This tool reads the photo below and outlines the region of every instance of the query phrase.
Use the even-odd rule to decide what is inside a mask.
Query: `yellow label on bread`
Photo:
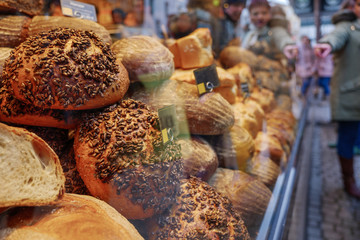
[[[197,84],[198,90],[198,91],[200,95],[206,92],[205,84],[203,82],[199,84]]]
[[[168,135],[168,131],[166,127],[165,129],[162,129],[162,135],[163,143],[165,143],[169,141]]]

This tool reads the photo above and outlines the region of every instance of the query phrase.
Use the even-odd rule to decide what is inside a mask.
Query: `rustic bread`
[[[59,27],[68,28],[86,31],[91,31],[95,33],[104,43],[112,44],[112,40],[110,34],[105,27],[93,21],[85,19],[76,18],[60,16],[37,16],[33,17],[29,26],[29,31],[28,35],[33,36],[38,34],[42,32],[46,32]]]
[[[262,127],[261,125],[256,118],[255,114],[243,103],[241,102],[236,102],[238,103],[232,105],[235,117],[235,124],[247,130],[254,139],[256,138],[257,134],[261,129]]]
[[[209,180],[209,178],[213,175],[216,170],[218,166],[218,159],[216,154],[210,145],[205,140],[200,137],[193,136],[189,139],[179,139],[178,143],[179,143],[181,147],[181,151],[184,163],[184,173],[185,177],[195,176],[205,181]]]
[[[0,199],[0,207],[41,205],[48,204],[53,202],[63,195],[65,189],[64,186],[65,178],[58,158],[54,151],[38,136],[22,128],[11,127],[7,125],[0,123],[0,150],[1,154],[0,169],[0,180],[1,184]]]
[[[127,70],[131,81],[139,81],[145,84],[149,84],[169,79],[174,70],[173,54],[155,38],[147,36],[132,36],[132,37],[121,39],[115,42],[111,47],[116,56],[116,58],[122,62]]]
[[[41,207],[30,207],[14,208],[9,210],[0,217],[0,238],[6,240],[27,240],[25,239],[56,240],[74,239],[81,240],[97,240],[120,239],[126,240],[133,239],[143,239],[131,223],[114,209],[106,203],[93,197],[74,194],[65,194],[63,198],[55,204]]]
[[[90,194],[79,174],[77,170],[76,165],[75,156],[73,146],[74,140],[72,134],[74,130],[70,130],[55,128],[45,127],[23,126],[25,128],[29,131],[34,133],[43,139],[55,152],[59,157],[62,168],[66,179],[65,184],[65,192],[70,193],[90,195]]]
[[[181,181],[181,190],[176,202],[168,212],[167,214],[160,215],[157,220],[157,224],[154,226],[149,235],[149,239],[185,239],[189,240],[202,239],[236,239],[241,240],[250,238],[249,234],[239,213],[235,211],[229,199],[216,191],[208,184],[194,177],[189,178]]]
[[[257,63],[257,56],[253,53],[250,51],[240,47],[236,46],[228,46],[223,49],[220,53],[219,59],[222,66],[226,69],[230,68],[241,62],[245,63],[251,66],[252,67],[256,65]]]
[[[277,137],[274,137],[274,136],[264,132],[259,132],[256,137],[255,140],[255,152],[258,154],[268,157],[272,160],[279,165],[279,164],[285,153],[281,144]]]
[[[219,93],[231,104],[235,103],[235,101],[238,91],[236,83],[234,76],[226,71],[222,68],[220,67],[216,67],[216,70],[218,75],[220,86],[214,89],[214,92],[218,92]],[[181,69],[177,69],[173,74],[170,79],[183,82],[187,82],[191,84],[196,84],[196,81],[195,76],[193,72],[195,69],[191,69],[185,70]]]
[[[45,109],[28,104],[18,100],[13,95],[9,90],[8,92],[8,86],[3,86],[0,90],[0,121],[9,123],[13,124],[34,125],[34,126],[51,127],[67,129],[75,128],[79,120],[77,112],[72,111]]]
[[[246,172],[247,172],[253,176],[257,177],[257,178],[270,188],[272,188],[275,184],[279,175],[281,172],[281,167],[268,157],[260,155],[261,154],[255,154],[253,158],[251,160],[248,167]]]
[[[214,59],[212,52],[212,40],[209,28],[199,28],[190,34],[182,38],[177,39],[175,43],[169,46],[170,51],[173,53],[174,57],[175,67],[177,68],[190,69],[203,67],[211,65],[213,63]]]
[[[264,88],[254,88],[250,95],[249,99],[253,100],[259,104],[260,104],[261,108],[263,109],[264,113],[268,113],[272,111],[275,107],[276,106],[276,102],[274,92],[268,89]]]
[[[18,12],[27,14],[31,16],[40,15],[43,13],[44,8],[45,4],[44,5],[44,0],[15,0],[17,1],[11,0],[2,0],[0,3],[0,12],[6,12],[4,13],[13,12]]]
[[[172,204],[178,191],[179,181],[183,173],[183,169],[180,146],[175,142],[163,143],[159,126],[159,120],[157,114],[149,109],[144,103],[128,99],[99,111],[84,115],[83,121],[76,132],[74,146],[77,170],[91,194],[109,203],[128,219],[140,219],[149,217],[162,211]]]
[[[230,199],[236,212],[240,213],[248,230],[251,237],[255,239],[256,238],[256,234],[259,230],[266,210],[272,194],[270,190],[264,183],[257,179],[242,171],[222,168],[218,168],[208,183],[217,191]]]
[[[238,88],[238,95],[242,97],[241,90],[241,84],[247,83],[248,84],[249,92],[252,92],[255,87],[257,86],[257,82],[252,71],[251,66],[243,62],[241,62],[232,67],[227,69],[226,71],[231,74],[235,77],[236,84]]]
[[[19,16],[3,15],[5,16],[0,16],[0,47],[8,47],[13,48],[17,46],[27,38],[28,34],[28,27],[32,19],[26,16]]]
[[[254,140],[247,130],[235,123],[233,127],[230,130],[231,141],[234,149],[236,153],[237,165],[238,163],[238,169],[241,170],[245,171],[246,168],[249,160],[253,155],[255,151],[255,144]]]
[[[129,82],[127,71],[120,62],[116,60],[108,45],[105,45],[93,32],[62,28],[59,28],[30,37],[15,49],[5,63],[3,77],[4,81],[9,81],[14,92],[14,96],[20,100],[34,105],[38,107],[55,109],[70,110],[77,110],[97,108],[109,105],[121,99],[124,95],[128,88]]]

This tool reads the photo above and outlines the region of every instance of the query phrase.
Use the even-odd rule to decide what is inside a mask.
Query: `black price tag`
[[[170,105],[162,108],[158,109],[158,114],[160,122],[160,129],[162,134],[163,142],[164,143],[169,142],[167,141],[172,141],[178,136],[179,132],[179,128],[176,114],[176,110],[175,105]]]
[[[250,95],[249,87],[247,82],[243,83],[241,83],[241,88],[243,95],[244,98],[248,98]]]
[[[221,85],[220,84],[215,64],[214,64],[207,67],[200,68],[193,71],[196,81],[199,94],[200,95],[201,95],[207,92],[212,92],[214,88],[215,88]]]

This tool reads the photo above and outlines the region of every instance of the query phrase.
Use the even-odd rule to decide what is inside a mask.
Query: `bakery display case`
[[[297,173],[297,156],[305,122],[305,111],[298,120],[292,112],[290,82],[292,75],[288,68],[286,59],[271,59],[264,55],[236,46],[226,46],[216,58],[212,50],[213,41],[210,29],[201,27],[182,37],[176,39],[160,36],[136,35],[116,40],[107,27],[93,21],[65,16],[49,16],[41,10],[44,6],[42,0],[29,1],[29,4],[14,4],[9,0],[5,0],[0,5],[0,167],[0,181],[4,186],[0,192],[0,239],[281,239]]]

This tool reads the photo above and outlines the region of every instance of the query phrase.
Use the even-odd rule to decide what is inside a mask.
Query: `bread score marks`
[[[134,204],[140,204],[144,210],[149,208],[159,212],[163,210],[173,202],[179,186],[179,181],[183,173],[183,168],[180,145],[174,142],[163,143],[159,126],[159,120],[157,114],[149,109],[143,102],[128,99],[97,112],[86,114],[76,136],[78,136],[78,144],[82,149],[87,148],[87,154],[82,154],[77,146],[74,151],[80,158],[77,163],[86,161],[86,158],[95,159],[95,163],[94,172],[95,178],[100,179],[103,184],[109,184],[115,187],[116,195],[120,195],[124,196]],[[133,218],[125,213],[126,217]],[[81,167],[79,170],[81,176]]]
[[[217,192],[208,184],[195,177],[190,177],[190,179],[185,179],[181,181],[180,192],[175,203],[167,214],[160,215],[157,219],[157,226],[153,229],[150,239],[199,239],[250,239],[248,232],[241,217],[234,209],[229,199]]]
[[[40,107],[63,109],[79,108],[95,97],[106,97],[109,91],[113,93],[120,90],[119,74],[120,70],[119,65],[110,49],[109,45],[102,42],[99,37],[92,32],[63,28],[58,28],[48,32],[44,32],[34,36],[29,37],[26,41],[14,49],[9,58],[6,60],[4,68],[4,79],[11,82],[15,94],[17,98]]]

